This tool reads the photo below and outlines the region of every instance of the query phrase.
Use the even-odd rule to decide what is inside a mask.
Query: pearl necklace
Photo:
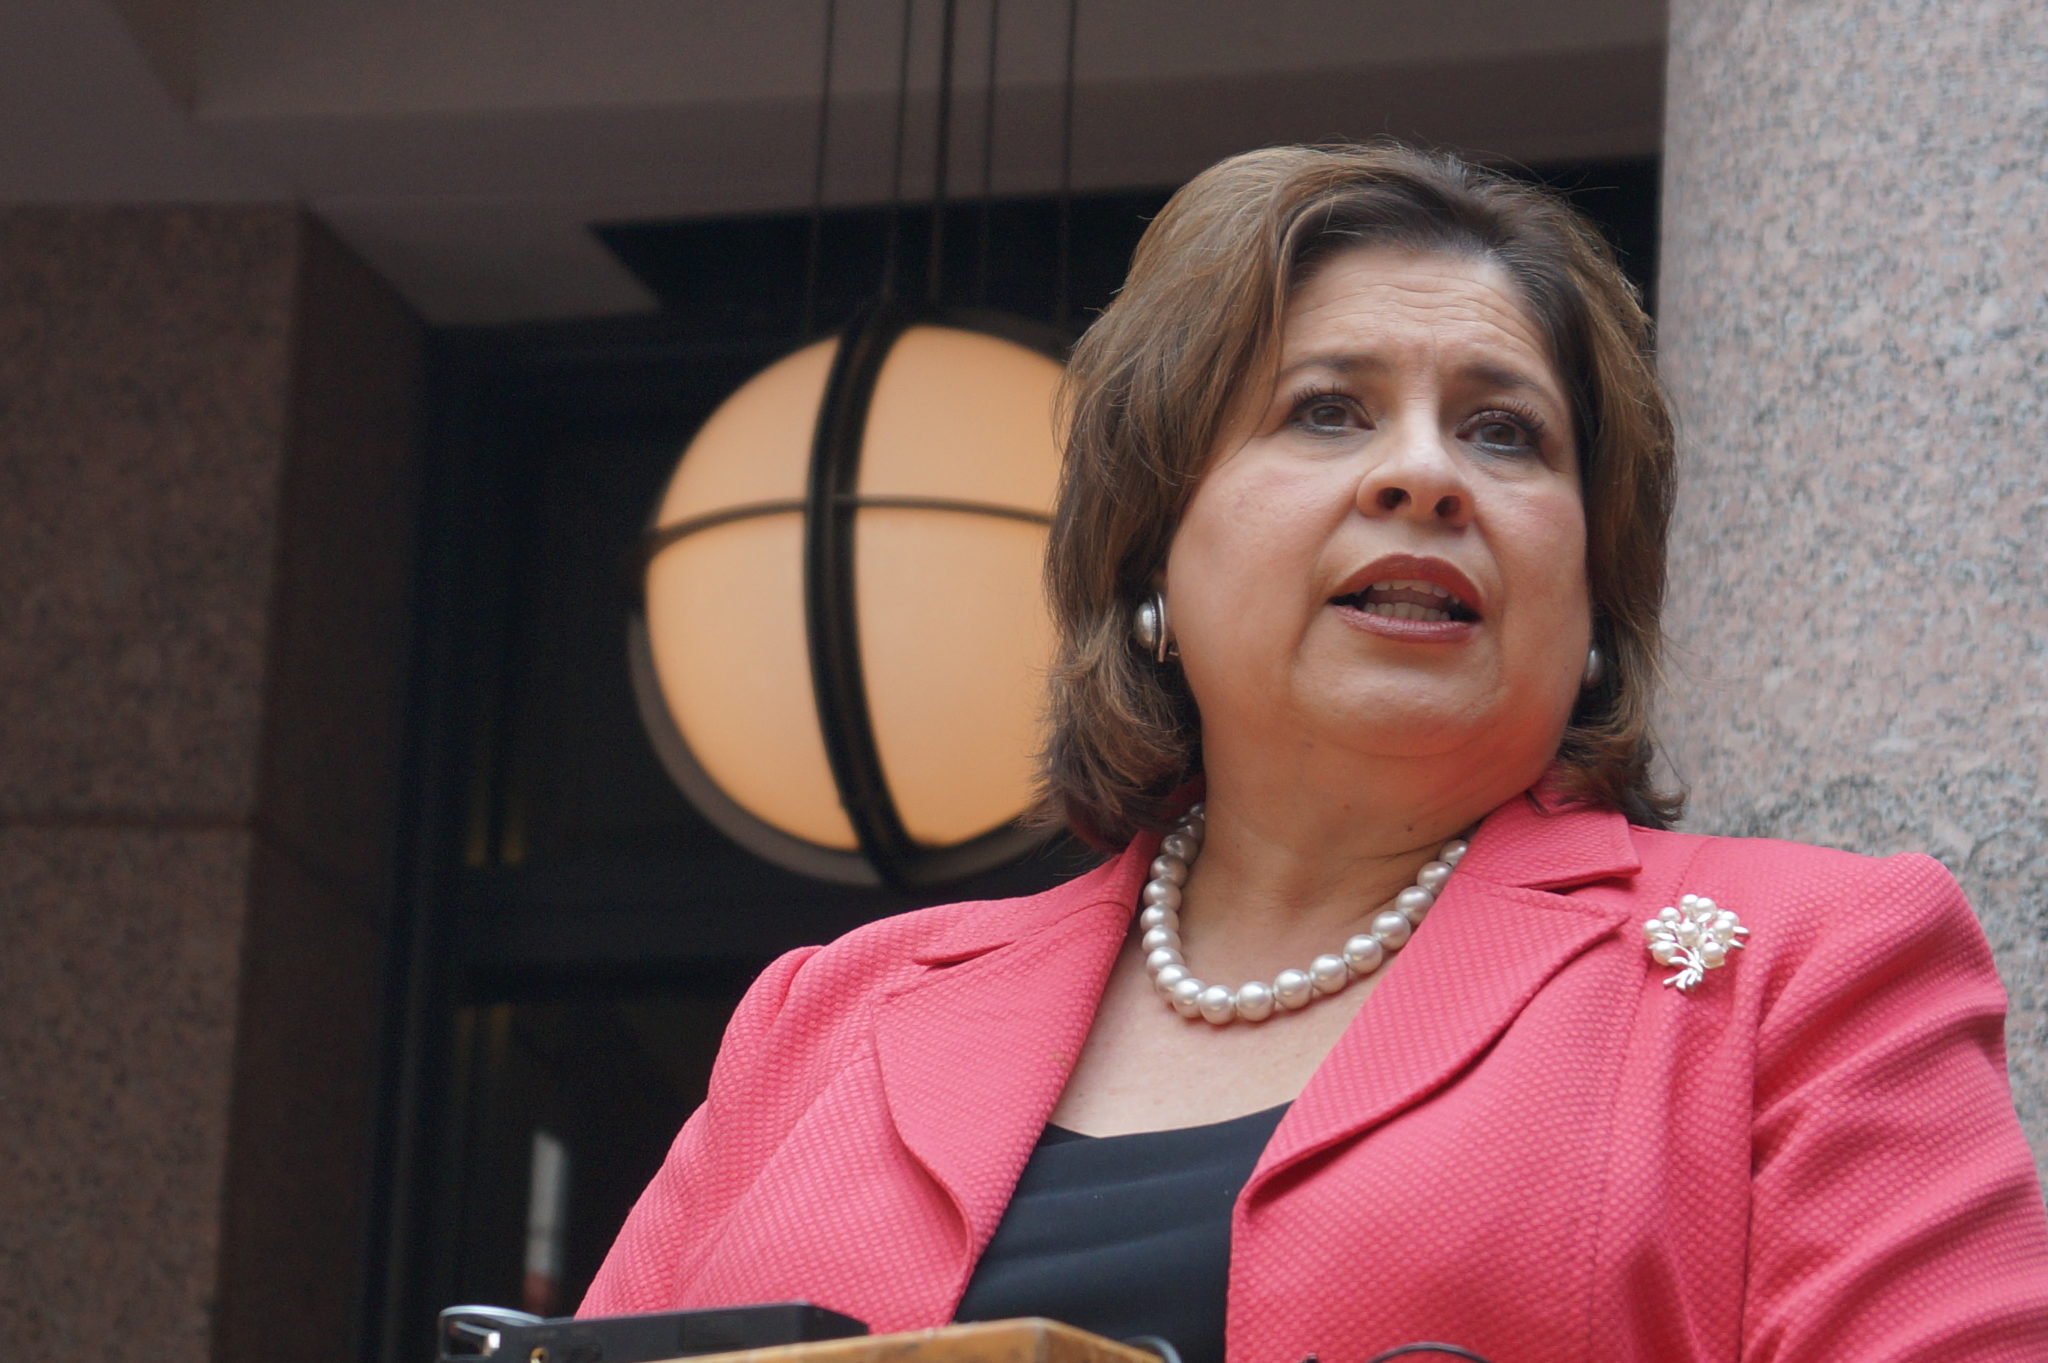
[[[1206,983],[1186,969],[1178,918],[1183,886],[1198,852],[1205,828],[1204,805],[1196,804],[1162,843],[1141,896],[1141,947],[1156,990],[1182,1017],[1200,1017],[1220,1027],[1236,1021],[1261,1022],[1280,1012],[1300,1009],[1378,970],[1389,956],[1407,944],[1468,848],[1463,839],[1449,842],[1418,873],[1415,884],[1401,892],[1375,915],[1369,931],[1349,937],[1340,952],[1316,956],[1306,970],[1284,969],[1270,982],[1250,980],[1234,989]]]

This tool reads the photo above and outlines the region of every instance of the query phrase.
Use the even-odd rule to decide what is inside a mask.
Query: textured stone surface
[[[316,225],[308,224],[304,239],[288,449],[275,527],[279,540],[268,653],[258,802],[265,831],[325,877],[346,887],[351,906],[377,905],[391,858],[392,812],[398,789],[409,634],[423,356],[423,330],[386,285]]]
[[[133,812],[247,816],[254,802],[263,668],[287,393],[298,218],[288,208],[151,210],[15,209],[0,211],[0,631],[0,813]]]
[[[256,841],[249,880],[234,1062],[234,1095],[223,1200],[216,1213],[221,1227],[220,1283],[213,1358],[250,1361],[276,1355],[280,1340],[328,1341],[336,1358],[354,1332],[367,1222],[374,1100],[380,1030],[381,943],[370,914],[262,839]]]
[[[405,654],[421,347],[419,327],[377,279],[292,209],[0,210],[0,998],[0,1334],[36,1356],[182,1363],[271,1356],[297,1339],[348,1340],[360,1297]]]
[[[24,1358],[198,1362],[208,1357],[227,1138],[238,955],[251,840],[244,834],[0,827],[0,1056],[5,1088],[0,1115],[0,1333]]]
[[[1661,721],[1675,767],[1695,793],[1689,828],[1788,837],[1878,852],[1924,848],[1950,866],[1975,902],[2013,1001],[2008,1033],[2017,1105],[2045,1170],[2048,1157],[2048,551],[2048,247],[2048,14],[2036,0],[1862,0],[1813,6],[1752,0],[1672,0],[1661,290],[1662,363],[1678,407],[1685,472],[1674,551],[1672,686]]]

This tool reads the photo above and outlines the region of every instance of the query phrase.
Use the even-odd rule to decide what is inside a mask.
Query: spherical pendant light
[[[675,781],[716,826],[755,852],[802,873],[835,881],[917,887],[958,879],[1017,857],[1038,840],[1014,822],[1029,802],[1042,684],[1053,641],[1039,573],[1059,465],[1051,412],[1061,369],[1054,340],[1013,319],[876,304],[842,335],[800,349],[749,380],[713,414],[689,445],[659,504],[645,557],[644,610],[631,629],[635,680],[647,729]]]

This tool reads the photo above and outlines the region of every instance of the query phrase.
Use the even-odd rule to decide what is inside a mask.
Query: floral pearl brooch
[[[1731,951],[1742,948],[1748,932],[1733,912],[1720,908],[1711,898],[1685,893],[1677,906],[1666,906],[1643,926],[1650,955],[1658,965],[1681,967],[1663,983],[1688,993],[1703,980],[1705,972],[1725,966]]]

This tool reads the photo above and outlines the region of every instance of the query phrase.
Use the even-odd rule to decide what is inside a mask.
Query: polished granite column
[[[16,208],[0,211],[0,999],[0,1338],[28,1358],[185,1363],[346,1355],[359,1297],[390,872],[417,454],[420,328],[380,281],[294,208]]]
[[[2048,500],[2048,16],[2038,0],[1671,0],[1660,302],[1662,365],[1680,417],[1683,487],[1673,549],[1672,678],[1660,725],[1674,766],[1694,792],[1689,829],[1789,837],[1876,853],[1925,849],[1949,865],[1976,905],[2012,999],[2008,1036],[2017,1103],[2038,1157],[2048,1167]]]

